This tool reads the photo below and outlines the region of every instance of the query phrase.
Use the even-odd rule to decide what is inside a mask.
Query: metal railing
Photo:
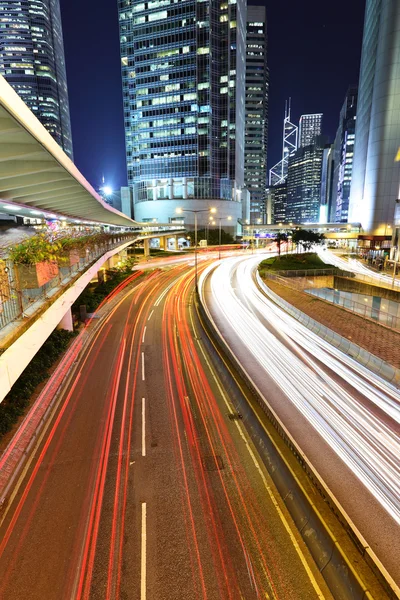
[[[86,270],[96,259],[126,242],[135,240],[137,235],[130,236],[110,236],[110,240],[94,245],[79,256],[79,262],[72,265],[66,265],[61,262],[56,276],[42,286],[35,288],[23,288],[19,282],[16,265],[10,260],[5,260],[6,267],[3,274],[6,280],[0,283],[0,331],[14,321],[34,314],[43,301],[49,300],[56,290],[64,288],[78,273]]]
[[[263,275],[268,278],[273,279],[276,277],[285,277],[287,278],[304,277],[335,276],[351,277],[352,278],[356,277],[355,273],[348,271],[343,270],[336,268],[326,269],[314,269],[292,270],[282,270],[272,271],[264,270]]]
[[[310,330],[361,364],[391,383],[399,387],[400,385],[400,369],[394,367],[382,359],[374,355],[363,348],[325,326],[298,309],[282,298],[268,287],[257,273],[256,276],[259,287],[280,307]]]
[[[390,328],[400,330],[400,318],[382,309],[377,309],[372,306],[355,301],[340,294],[351,294],[351,292],[345,292],[321,288],[317,288],[309,290],[304,290],[309,294],[322,299],[336,306],[340,306],[365,318],[369,318]]]

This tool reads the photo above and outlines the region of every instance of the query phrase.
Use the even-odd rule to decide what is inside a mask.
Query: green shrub
[[[29,403],[31,395],[39,384],[49,377],[48,369],[52,366],[59,356],[64,352],[75,333],[63,330],[55,330],[49,337],[12,387],[10,391],[0,405],[0,438],[5,435],[24,412]]]

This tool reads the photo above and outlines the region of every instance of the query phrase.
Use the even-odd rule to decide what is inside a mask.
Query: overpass
[[[115,232],[129,232],[129,238],[116,233],[105,242],[95,246],[78,258],[76,264],[67,266],[57,265],[57,275],[42,285],[24,290],[16,268],[3,254],[0,264],[0,402],[49,335],[58,326],[71,327],[70,307],[89,282],[102,268],[113,265],[123,255],[127,247],[136,240],[144,240],[145,254],[149,253],[149,238],[160,238],[160,246],[165,248],[167,239],[174,237],[176,246],[178,236],[185,228],[167,224],[139,223],[111,207],[103,200],[2,76],[0,76],[0,213],[37,219],[57,219],[68,223],[96,227],[103,226],[112,227]]]
[[[362,231],[361,223],[303,223],[301,224],[292,222],[288,223],[268,224],[254,224],[241,222],[243,229],[243,240],[253,240],[271,237],[278,232],[288,232],[297,229],[309,229],[324,234],[326,239],[331,240],[357,240]]]

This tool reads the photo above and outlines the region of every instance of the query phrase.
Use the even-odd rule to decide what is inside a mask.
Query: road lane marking
[[[146,527],[146,523],[147,511],[146,504],[144,501],[142,504],[142,515],[141,522],[142,526],[141,537],[141,600],[146,600],[146,546],[147,540]]]
[[[259,473],[270,498],[280,518],[283,525],[287,532],[305,570],[314,589],[318,598],[323,599],[325,598],[309,565],[302,550],[299,545],[295,536],[272,490],[267,481],[263,471],[244,433],[241,425],[237,421],[233,421],[239,433],[243,440],[256,468]],[[231,405],[216,376],[215,372],[202,347],[201,341],[197,339],[198,344],[202,354],[227,408],[231,411]],[[190,310],[190,316],[193,330],[196,334],[192,313]]]
[[[142,339],[142,343],[144,343],[145,339],[145,337],[147,326],[145,326],[144,329]]]
[[[154,312],[154,309],[153,309],[150,314],[147,320],[149,321],[152,316]]]
[[[145,378],[145,371],[144,356],[144,352],[141,353],[142,359],[142,379],[144,382]]]
[[[164,297],[171,288],[176,282],[174,279],[165,289],[160,295],[154,304],[154,306],[158,306]]]
[[[146,456],[146,452],[145,435],[145,398],[142,398],[142,456]]]

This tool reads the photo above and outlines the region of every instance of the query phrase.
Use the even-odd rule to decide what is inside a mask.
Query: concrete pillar
[[[159,241],[159,243],[160,249],[165,250],[165,244],[166,240],[165,236],[160,236]]]
[[[144,255],[146,258],[150,256],[150,252],[149,239],[144,239]]]
[[[174,238],[174,247],[175,251],[178,251],[179,250],[178,241],[178,235],[175,235]]]
[[[57,329],[62,329],[68,331],[73,331],[73,321],[71,307],[70,307],[65,314],[57,326]]]

